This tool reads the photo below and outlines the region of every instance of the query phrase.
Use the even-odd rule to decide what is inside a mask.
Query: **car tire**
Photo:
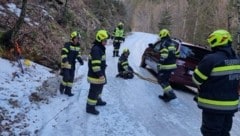
[[[140,66],[143,68],[147,67],[146,66],[145,60],[143,56]]]

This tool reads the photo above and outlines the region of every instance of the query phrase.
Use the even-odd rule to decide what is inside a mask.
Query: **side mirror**
[[[155,46],[151,43],[150,43],[147,45],[151,48],[153,48]]]

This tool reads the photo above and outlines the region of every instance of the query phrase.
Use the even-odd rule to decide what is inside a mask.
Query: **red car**
[[[170,82],[175,84],[182,85],[189,87],[195,87],[197,86],[193,83],[192,78],[193,71],[197,65],[200,61],[205,55],[210,53],[210,49],[202,46],[190,44],[190,43],[183,42],[179,41],[181,40],[173,39],[174,42],[180,51],[180,56],[177,60],[177,68],[172,74],[170,78]],[[154,71],[156,74],[157,72],[157,64],[160,59],[160,52],[159,54],[160,44],[149,44],[149,46],[144,52],[142,56],[142,58],[141,67],[145,68],[147,67]]]

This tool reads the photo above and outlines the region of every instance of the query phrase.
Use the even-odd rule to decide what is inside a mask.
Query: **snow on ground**
[[[107,105],[103,107],[96,107],[101,112],[98,116],[86,114],[85,109],[89,86],[86,80],[87,72],[87,62],[82,66],[77,65],[76,76],[78,80],[74,83],[73,92],[75,95],[71,98],[64,95],[60,95],[57,89],[59,83],[55,74],[51,74],[49,69],[33,63],[30,67],[26,68],[26,74],[22,74],[18,72],[19,77],[12,78],[14,72],[19,71],[17,67],[8,61],[0,59],[1,70],[0,79],[0,135],[4,136],[26,134],[24,135],[51,136],[104,136],[194,136],[200,136],[201,112],[197,107],[196,103],[192,101],[193,95],[182,91],[176,91],[178,99],[165,103],[159,100],[158,95],[162,93],[162,89],[159,85],[148,82],[136,77],[130,80],[125,80],[114,77],[117,73],[117,66],[118,58],[112,58],[113,47],[110,43],[107,47],[107,79],[108,83],[104,87],[102,98],[107,101]],[[135,32],[126,38],[125,42],[121,45],[121,52],[125,47],[130,49],[129,63],[135,71],[149,78],[154,78],[148,71],[139,67],[142,53],[148,44],[157,40],[157,35]],[[36,92],[45,92],[41,87],[45,80],[50,78],[56,80],[54,85],[47,85],[53,93],[45,99],[38,102],[36,97],[34,102],[29,102],[29,96]],[[240,128],[240,113],[235,114],[233,126],[231,133],[234,136],[240,136],[239,130]]]

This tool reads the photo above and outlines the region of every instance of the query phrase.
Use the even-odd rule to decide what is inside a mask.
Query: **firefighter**
[[[230,136],[229,130],[231,130],[234,113],[238,110],[239,99],[238,92],[238,82],[240,75],[240,61],[237,57],[231,46],[232,40],[231,35],[225,30],[217,30],[210,34],[207,40],[212,50],[212,53],[207,55],[200,61],[198,65],[195,69],[192,78],[194,82],[199,88],[199,92],[196,100],[200,109],[202,109],[202,118],[201,133],[205,136]]]
[[[60,93],[63,94],[63,93],[69,96],[73,96],[74,95],[71,91],[73,84],[75,70],[75,66],[76,58],[80,64],[83,65],[84,63],[81,57],[81,52],[80,43],[80,35],[77,31],[73,31],[70,36],[71,40],[70,42],[65,43],[64,47],[62,48],[61,55],[62,60],[61,65],[61,74],[63,77],[60,86]]]
[[[126,79],[132,79],[134,77],[133,73],[133,69],[129,66],[128,59],[128,57],[130,53],[129,49],[125,48],[122,53],[119,59],[118,64],[118,72],[119,72],[116,76],[116,77],[120,77]]]
[[[179,51],[177,51],[177,47],[176,46],[171,39],[170,36],[169,30],[165,29],[163,29],[159,31],[160,41],[159,41],[154,44],[160,44],[160,48],[159,50],[160,54],[160,58],[159,62],[157,66],[158,73],[157,76],[159,84],[162,86],[164,93],[163,91],[163,95],[159,95],[159,98],[165,101],[165,102],[169,102],[171,100],[176,98],[176,96],[169,82],[169,80],[171,73],[172,72],[177,68],[176,61],[176,59],[179,55]]]
[[[124,25],[121,21],[114,30],[113,35],[113,44],[114,48],[113,53],[113,57],[119,57],[119,52],[120,46],[123,41],[125,41],[125,33],[123,27]]]
[[[99,111],[95,109],[95,106],[103,106],[107,104],[106,102],[102,100],[101,96],[104,85],[105,83],[106,85],[106,78],[105,71],[107,64],[106,66],[106,61],[105,46],[107,43],[108,36],[108,32],[105,30],[99,30],[96,35],[95,41],[93,43],[89,57],[88,66],[89,68],[88,73],[88,77],[87,79],[90,84],[90,87],[87,102],[86,108],[86,112],[91,114],[98,115],[99,113]]]

